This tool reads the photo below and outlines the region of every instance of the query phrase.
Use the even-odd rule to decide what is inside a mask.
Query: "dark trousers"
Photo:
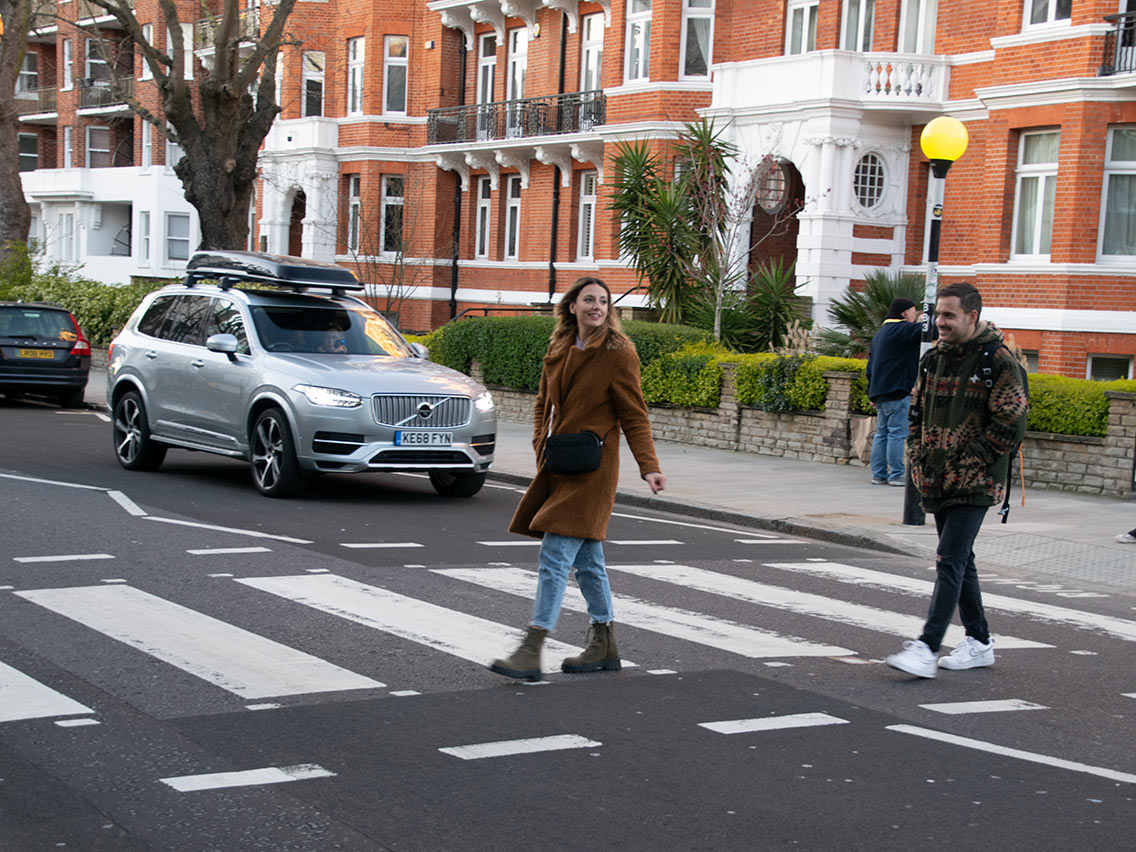
[[[973,544],[987,511],[986,506],[954,505],[935,512],[934,517],[939,538],[937,551],[936,570],[937,574],[927,619],[920,639],[933,651],[937,653],[957,606],[967,635],[984,644],[989,642],[989,633],[982,603],[973,549]]]

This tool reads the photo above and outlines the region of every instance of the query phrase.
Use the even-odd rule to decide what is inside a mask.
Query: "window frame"
[[[384,40],[384,56],[382,101],[383,109],[383,114],[404,116],[408,114],[409,61],[410,40],[408,36],[398,35],[385,35]],[[392,68],[405,68],[402,84],[402,109],[391,109],[390,104],[391,89],[390,84]],[[405,47],[404,55],[400,57],[391,55],[391,47],[394,39],[400,39],[404,41]]]
[[[1072,0],[1068,0],[1070,13],[1062,17],[1057,17],[1058,11],[1057,6],[1063,0],[1043,0],[1047,4],[1045,21],[1032,22],[1033,0],[1023,0],[1022,30],[1043,27],[1066,26],[1071,25],[1071,14]]]
[[[785,55],[803,55],[807,53],[816,51],[816,35],[819,6],[819,0],[789,0],[786,10]],[[803,14],[802,25],[802,49],[796,51],[792,50],[793,34],[793,18],[795,10],[802,10]]]
[[[477,180],[475,202],[475,250],[474,254],[476,259],[489,259],[489,249],[491,241],[492,214],[492,194],[491,179],[486,176],[479,176]]]
[[[506,221],[504,255],[505,260],[519,260],[519,240],[521,216],[521,204],[522,180],[519,175],[508,175],[505,177],[506,185],[505,199],[506,205]]]
[[[74,148],[73,137],[73,125],[65,125],[63,128],[63,135],[62,168],[72,168],[74,163],[74,157],[73,152]]]
[[[84,43],[84,79],[91,81],[109,81],[111,77],[111,70],[108,58],[101,56],[99,42],[94,38],[87,38]],[[96,76],[91,66],[102,66],[105,72],[105,76]]]
[[[872,50],[875,9],[875,0],[845,0],[842,4],[841,37],[842,50],[867,53]],[[849,26],[849,19],[855,2],[857,10],[857,20],[856,31],[854,35],[854,46],[848,46]],[[869,11],[864,14],[865,7]]]
[[[379,249],[381,254],[386,257],[394,257],[404,252],[403,237],[406,187],[404,175],[391,174],[382,176],[380,187],[380,220]],[[387,224],[389,208],[400,207],[399,222],[399,248],[387,248]],[[398,195],[389,194],[388,188],[392,179],[402,181],[402,193]]]
[[[1016,250],[1019,240],[1021,191],[1023,179],[1038,178],[1037,211],[1032,227],[1034,248],[1039,248],[1042,242],[1042,227],[1045,217],[1045,195],[1049,180],[1057,181],[1060,156],[1060,128],[1041,128],[1021,132],[1019,136],[1018,149],[1015,172],[1015,181],[1010,250],[1010,260],[1028,260],[1046,262],[1050,259],[1050,252],[1021,253]],[[1057,134],[1058,154],[1054,162],[1041,164],[1023,164],[1027,138],[1040,135]],[[1051,245],[1052,237],[1052,212],[1051,210],[1049,240]]]
[[[364,36],[347,39],[347,68],[346,115],[353,116],[364,114],[364,76],[366,47]]]
[[[851,189],[852,199],[859,208],[864,211],[877,211],[882,207],[887,199],[889,174],[888,165],[885,157],[876,150],[864,151],[853,166]],[[870,186],[866,183],[858,184],[857,175],[862,165],[866,165],[866,171],[875,170],[878,174],[878,194],[872,204],[865,204],[858,191],[858,186]],[[874,159],[874,164],[865,162],[870,158]],[[868,177],[873,177],[869,172]]]
[[[72,89],[74,84],[73,68],[74,58],[74,44],[73,39],[65,39],[63,43],[62,76],[63,84],[61,88],[64,92]]]
[[[1104,254],[1110,177],[1119,175],[1132,176],[1136,181],[1136,159],[1115,161],[1119,164],[1114,165],[1112,158],[1115,134],[1116,130],[1129,130],[1136,133],[1136,125],[1126,124],[1120,124],[1109,127],[1106,136],[1106,142],[1102,176],[1102,184],[1098,233],[1097,256],[1098,261],[1106,263],[1118,263],[1131,264],[1136,256],[1136,245],[1130,254]]]
[[[653,0],[627,0],[624,57],[624,84],[650,83],[650,59]],[[637,30],[643,33],[643,42],[638,62],[633,61],[633,52],[634,34]],[[635,11],[635,3],[645,4],[647,9]]]
[[[346,247],[349,252],[359,252],[360,248],[361,224],[361,174],[347,174],[347,192],[348,198]]]
[[[153,163],[153,128],[150,122],[142,118],[140,132],[140,165],[142,169],[148,169],[152,167]]]
[[[937,23],[937,12],[938,0],[902,0],[898,36],[898,42],[901,53],[921,55],[933,55]],[[908,31],[912,24],[911,17],[914,18],[914,45],[908,43]],[[917,10],[913,17],[911,8],[917,5]]]
[[[1098,381],[1108,381],[1108,379],[1094,379],[1093,374],[1093,363],[1095,359],[1104,359],[1120,361],[1127,360],[1127,371],[1126,380],[1130,380],[1134,377],[1133,370],[1133,357],[1129,355],[1115,353],[1111,354],[1101,353],[1091,353],[1086,356],[1085,378],[1089,380]]]
[[[17,132],[17,139],[18,167],[19,172],[34,171],[39,168],[39,156],[38,133]],[[22,143],[29,139],[33,140],[35,149],[34,153],[22,151]],[[25,160],[30,157],[34,157],[34,162],[30,169],[25,169]]]
[[[113,149],[111,135],[111,127],[102,125],[86,125],[84,139],[85,143],[84,162],[85,168],[108,168],[113,165],[112,154]],[[92,144],[92,131],[105,131],[107,148],[94,148]],[[105,153],[107,160],[106,165],[100,166],[92,165],[92,152]]]
[[[151,211],[142,209],[139,213],[139,225],[138,229],[139,233],[139,259],[142,264],[149,267],[151,263],[151,238],[152,218]]]
[[[324,111],[326,83],[326,52],[321,50],[311,50],[301,52],[301,88],[300,107],[301,117],[323,117]],[[313,112],[309,110],[309,82],[318,82],[319,86],[318,96],[319,100],[318,111]],[[318,73],[309,68],[309,57],[320,56]]]
[[[581,170],[579,174],[578,222],[577,233],[576,256],[577,261],[595,261],[595,233],[596,213],[598,206],[598,172],[594,170]],[[591,192],[585,192],[591,181]]]
[[[579,29],[581,42],[580,53],[580,91],[593,91],[602,90],[602,70],[604,42],[604,16],[602,12],[581,15]],[[598,22],[599,37],[586,38],[586,35],[594,24]],[[591,70],[595,70],[595,85],[589,88],[587,84],[589,74]]]
[[[164,136],[164,157],[165,161],[164,166],[167,171],[173,171],[174,167],[184,155],[184,151],[179,144],[172,140],[168,132]],[[175,152],[180,155],[175,158],[174,156]],[[173,129],[166,125],[171,130]]]
[[[710,68],[713,63],[714,31],[714,26],[716,7],[716,0],[709,0],[709,6],[691,7],[692,0],[682,0],[682,13],[679,54],[679,80],[705,81],[710,79]],[[708,21],[708,35],[706,61],[706,72],[702,74],[693,74],[688,72],[686,64],[690,24],[691,20]]]
[[[143,55],[139,51],[141,64],[139,80],[148,80],[152,79],[152,71],[149,64]],[[144,39],[153,46],[153,23],[141,24],[141,31]]]
[[[29,48],[25,53],[21,63],[16,82],[15,93],[31,92],[39,87],[38,54]]]
[[[163,243],[164,247],[163,255],[166,266],[186,262],[190,255],[190,245],[192,237],[192,218],[190,214],[171,211],[167,211],[164,215]],[[183,219],[186,223],[186,236],[171,236],[170,225],[174,219]],[[173,257],[171,253],[171,243],[185,243],[185,258]]]
[[[78,259],[75,223],[75,213],[71,211],[60,211],[57,215],[57,225],[59,229],[60,251],[57,256],[63,261],[74,261]]]

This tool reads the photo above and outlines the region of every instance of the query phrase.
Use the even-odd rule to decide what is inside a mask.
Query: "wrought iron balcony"
[[[1106,35],[1104,53],[1099,76],[1136,72],[1136,11],[1105,16],[1103,20],[1115,24],[1115,28]]]
[[[34,88],[15,92],[16,111],[18,115],[30,115],[57,112],[57,89],[53,86]]]
[[[128,76],[118,78],[112,86],[111,80],[77,80],[79,96],[79,109],[86,109],[112,107],[117,107],[125,105],[127,97],[133,94],[133,78]]]
[[[260,8],[247,8],[239,11],[235,36],[239,42],[248,43],[256,41],[260,35]],[[216,33],[221,27],[223,15],[219,14],[214,17],[202,19],[196,22],[194,30],[194,50],[208,50],[214,48]]]
[[[428,110],[428,144],[443,144],[532,137],[587,132],[606,122],[606,97],[601,90]]]

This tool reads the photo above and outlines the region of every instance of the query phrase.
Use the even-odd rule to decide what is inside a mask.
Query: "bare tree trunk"
[[[3,35],[0,39],[0,265],[4,264],[17,244],[27,243],[30,223],[30,209],[24,196],[19,171],[18,128],[19,124],[15,95],[15,88],[26,47],[26,37],[30,24],[31,0],[0,0],[0,17],[3,23]]]

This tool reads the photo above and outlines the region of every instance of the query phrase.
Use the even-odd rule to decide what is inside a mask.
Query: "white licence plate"
[[[395,431],[395,445],[400,446],[450,446],[453,441],[452,432],[439,432],[415,430],[416,431]]]

